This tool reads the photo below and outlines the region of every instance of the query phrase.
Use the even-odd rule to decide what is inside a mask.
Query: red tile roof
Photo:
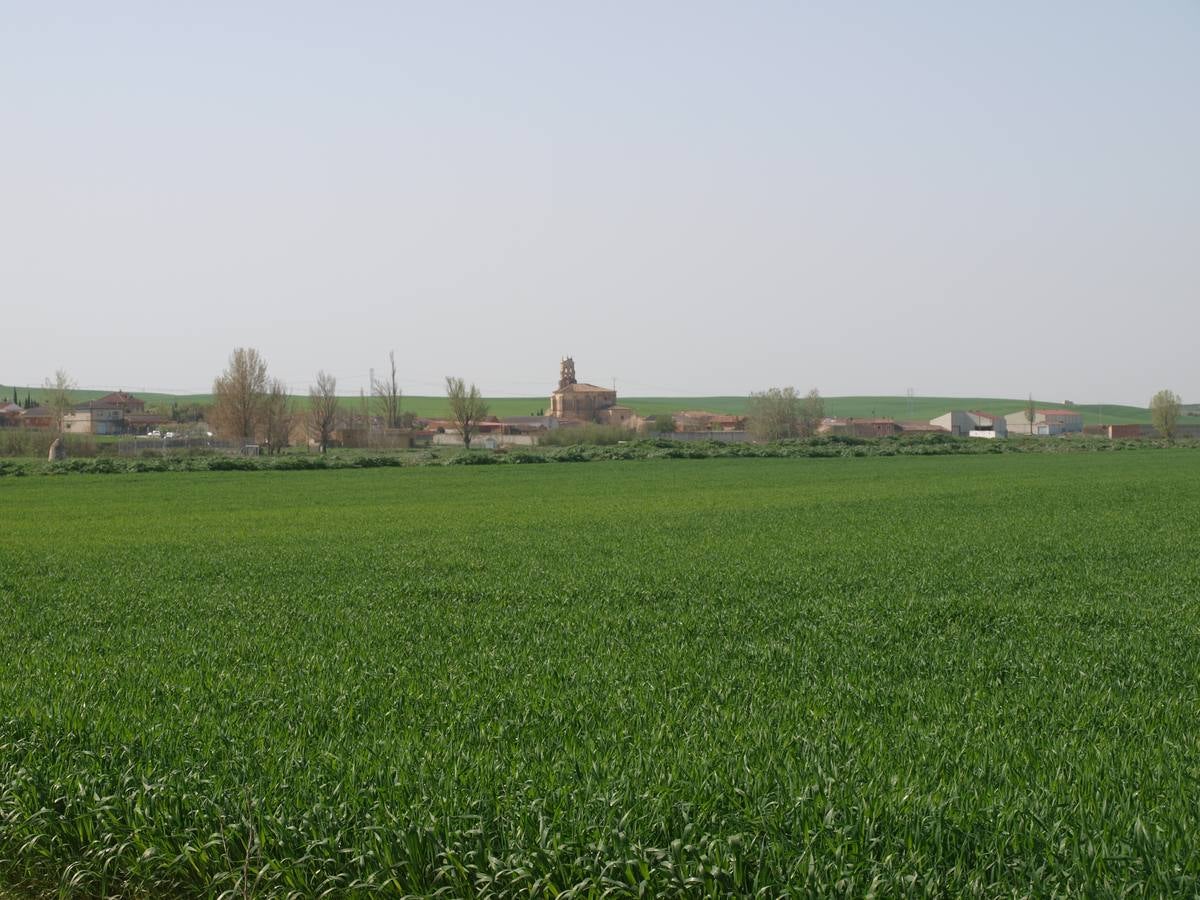
[[[107,402],[100,400],[92,400],[73,405],[73,410],[77,410],[116,409],[121,408],[120,404]]]
[[[557,393],[591,393],[596,392],[615,393],[614,389],[610,387],[603,387],[586,383],[573,383],[554,392]]]
[[[143,404],[143,401],[133,395],[123,391],[117,391],[97,399],[95,402],[101,404],[116,405]]]

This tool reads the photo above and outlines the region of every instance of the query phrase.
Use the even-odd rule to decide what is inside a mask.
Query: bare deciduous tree
[[[472,383],[468,389],[463,379],[446,376],[446,390],[450,408],[451,418],[459,429],[465,448],[469,449],[472,436],[478,429],[478,422],[488,414],[488,406],[481,396],[477,386]]]
[[[57,369],[53,379],[44,379],[43,387],[47,394],[45,402],[45,406],[51,411],[55,430],[59,432],[63,432],[63,421],[66,415],[71,411],[73,406],[70,394],[77,386],[64,369]]]
[[[390,374],[382,379],[372,378],[371,392],[385,428],[392,429],[401,427],[401,401],[402,395],[397,378],[395,355],[395,351],[389,351]]]
[[[288,445],[293,419],[292,403],[285,383],[278,379],[273,379],[269,382],[263,405],[263,431],[269,453],[275,454]]]
[[[1150,410],[1153,425],[1164,438],[1171,441],[1175,435],[1182,405],[1180,396],[1169,389],[1165,389],[1156,393],[1150,403]]]
[[[256,437],[263,418],[265,400],[268,390],[267,364],[255,348],[239,348],[234,349],[224,372],[214,381],[213,424],[221,435],[251,443]]]
[[[813,388],[805,396],[800,405],[800,413],[798,419],[798,431],[801,436],[811,436],[817,433],[825,414],[824,401],[817,389]]]
[[[765,391],[751,394],[749,401],[749,424],[752,434],[760,440],[774,441],[798,437],[800,433],[800,420],[803,412],[801,401],[794,387],[772,388]]]
[[[336,425],[339,408],[339,402],[336,393],[336,377],[319,370],[316,377],[316,383],[310,387],[308,417],[310,431],[319,444],[322,453],[326,452]]]

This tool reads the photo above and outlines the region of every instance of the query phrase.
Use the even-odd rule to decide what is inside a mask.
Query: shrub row
[[[944,433],[911,437],[868,439],[840,436],[825,436],[767,444],[674,441],[667,438],[655,438],[622,444],[584,444],[504,451],[461,451],[445,457],[434,452],[394,454],[343,453],[324,455],[290,454],[260,457],[235,457],[219,455],[165,455],[158,457],[121,458],[113,457],[75,458],[54,462],[0,460],[0,476],[83,474],[114,474],[177,471],[286,471],[446,465],[508,465],[656,459],[761,458],[833,458],[968,455],[1016,453],[1068,453],[1158,449],[1170,446],[1200,448],[1200,441],[1112,440],[1101,438],[1034,438],[991,440],[959,438]]]

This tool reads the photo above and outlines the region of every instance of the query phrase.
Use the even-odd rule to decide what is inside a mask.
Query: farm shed
[[[976,410],[952,410],[930,421],[931,425],[937,426],[957,436],[998,437],[1006,437],[1008,432],[1006,419],[1001,416]]]
[[[1043,436],[1070,433],[1082,433],[1083,429],[1082,413],[1067,409],[1035,409],[1033,422],[1028,421],[1026,410],[1020,410],[1009,414],[1005,417],[1008,431],[1014,434]]]

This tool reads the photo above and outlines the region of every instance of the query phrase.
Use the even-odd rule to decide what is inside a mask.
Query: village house
[[[19,423],[21,427],[40,429],[48,429],[53,427],[55,422],[54,412],[46,406],[35,406],[21,412]]]
[[[126,433],[138,435],[146,434],[153,430],[166,424],[171,421],[169,417],[154,413],[136,412],[127,412],[124,418]]]
[[[121,434],[125,431],[124,413],[120,406],[101,403],[97,401],[88,401],[75,406],[64,415],[62,427],[64,432],[80,434],[105,435],[114,435]]]
[[[677,431],[688,432],[719,431],[723,432],[742,431],[746,428],[747,419],[743,416],[720,414],[703,411],[683,411],[673,416]]]
[[[143,413],[145,409],[145,402],[136,396],[123,391],[117,391],[96,399],[93,403],[117,407],[121,409],[125,414],[136,413]]]
[[[531,434],[554,429],[560,426],[560,420],[550,416],[532,416],[510,416],[501,418],[500,422],[504,427],[505,433],[518,434]]]
[[[1016,435],[1026,435],[1045,436],[1072,433],[1082,433],[1083,429],[1082,413],[1069,409],[1035,409],[1032,424],[1028,419],[1026,409],[1009,414],[1005,417],[1008,433]]]
[[[515,446],[528,447],[538,444],[538,435],[548,429],[544,426],[526,427],[493,416],[477,423],[471,446],[478,449],[496,449],[503,446]],[[431,420],[429,426],[436,429],[432,434],[432,444],[436,446],[463,446],[463,438],[456,422],[448,420]],[[530,419],[539,419],[544,417],[510,417],[517,420]]]
[[[1112,439],[1129,439],[1154,438],[1159,436],[1159,432],[1153,425],[1145,424],[1109,424],[1107,425],[1089,426],[1084,429],[1084,433],[1091,435],[1105,437]],[[1188,424],[1176,425],[1175,438],[1187,438],[1191,439],[1200,438],[1200,425]]]
[[[131,394],[119,391],[97,399],[75,405],[63,418],[63,431],[77,434],[112,435],[145,433],[152,428],[170,421],[166,417],[145,412],[145,402]]]

